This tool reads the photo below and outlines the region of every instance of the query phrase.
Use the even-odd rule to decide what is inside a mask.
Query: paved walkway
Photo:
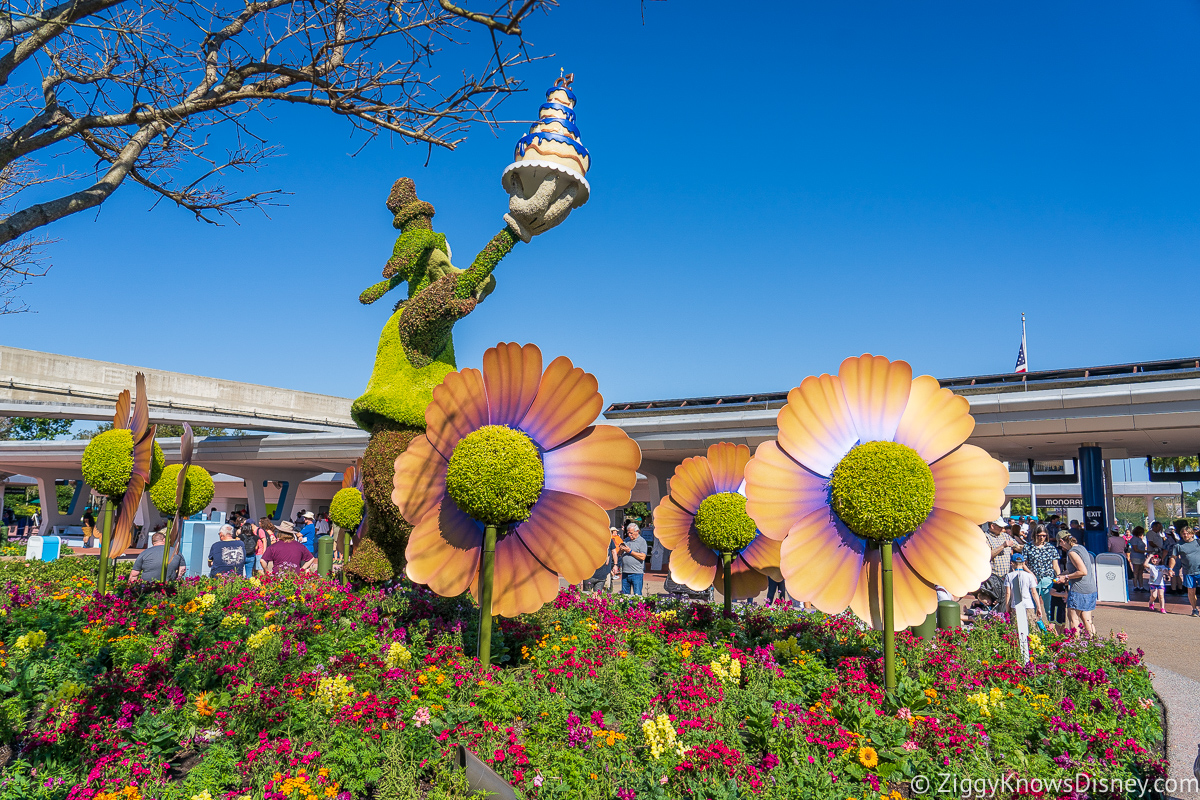
[[[1194,779],[1200,745],[1200,618],[1192,618],[1186,596],[1167,595],[1166,614],[1147,608],[1148,600],[1139,599],[1127,604],[1100,604],[1094,616],[1098,635],[1125,631],[1130,649],[1142,648],[1155,687],[1167,712],[1167,755],[1171,765],[1170,776],[1181,786]],[[1200,800],[1200,791],[1177,790],[1171,795],[1182,800]]]

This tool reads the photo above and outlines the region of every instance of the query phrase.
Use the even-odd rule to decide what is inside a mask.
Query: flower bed
[[[1141,657],[1113,638],[1091,642],[1046,635],[1035,641],[1033,664],[1021,667],[1011,627],[996,620],[925,643],[898,633],[899,687],[892,696],[882,692],[878,634],[861,630],[854,618],[748,608],[731,621],[709,606],[564,593],[538,613],[502,622],[493,642],[494,666],[484,672],[472,658],[474,615],[468,598],[444,599],[419,588],[353,591],[319,578],[193,579],[165,589],[139,584],[103,598],[91,593],[92,558],[47,563],[0,563],[0,740],[12,753],[0,779],[0,798],[69,798],[73,800],[391,798],[466,798],[465,778],[451,765],[455,746],[464,744],[527,798],[893,798],[935,794],[937,774],[966,779],[1121,779],[1163,776],[1161,717]]]

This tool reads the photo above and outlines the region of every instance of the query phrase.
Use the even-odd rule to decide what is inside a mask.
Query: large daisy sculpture
[[[965,443],[975,425],[966,399],[942,388],[932,376],[913,377],[909,363],[867,355],[844,360],[837,374],[806,378],[790,395],[777,417],[778,440],[761,443],[746,470],[747,511],[764,535],[781,542],[780,567],[789,593],[831,614],[847,608],[884,632],[887,687],[894,686],[894,627],[918,624],[937,607],[935,584],[958,596],[974,590],[990,575],[990,551],[979,525],[1000,515],[1008,469],[979,448]]]
[[[767,578],[783,580],[779,569],[780,542],[761,535],[746,509],[746,497],[742,492],[745,468],[751,460],[750,447],[723,442],[709,446],[706,455],[688,458],[677,467],[670,482],[670,492],[654,511],[655,535],[672,554],[670,564],[672,579],[697,591],[705,590],[711,585],[720,586],[726,613],[732,612],[732,600],[753,598],[767,587]],[[723,581],[713,583],[719,568],[722,572]]]
[[[591,575],[605,561],[610,543],[607,510],[628,504],[642,457],[638,446],[618,427],[592,424],[604,406],[595,378],[562,356],[543,369],[542,353],[536,345],[507,343],[486,350],[480,370],[468,368],[447,374],[434,390],[426,414],[426,430],[396,460],[392,500],[413,528],[405,553],[408,577],[444,596],[455,596],[469,589],[480,604],[479,658],[489,664],[492,615],[512,616],[535,611],[558,594],[560,574],[573,584]]]

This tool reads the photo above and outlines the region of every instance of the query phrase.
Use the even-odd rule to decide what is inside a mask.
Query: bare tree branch
[[[253,131],[270,104],[321,109],[345,118],[370,141],[384,133],[434,148],[454,149],[472,125],[497,126],[496,109],[508,95],[521,89],[512,68],[536,60],[527,52],[523,26],[535,12],[551,10],[557,0],[492,0],[500,5],[484,12],[445,0],[71,0],[46,7],[43,0],[12,0],[0,16],[0,42],[8,46],[0,57],[0,314],[19,306],[4,299],[28,279],[41,273],[36,260],[45,240],[28,238],[57,220],[100,205],[128,180],[206,221],[217,225],[238,210],[275,204],[283,189],[234,192],[222,183],[229,175],[252,171],[278,152],[268,138]],[[70,172],[47,173],[38,161],[79,152],[96,157],[92,179]],[[461,60],[478,57],[477,69],[444,69],[443,54],[451,51]],[[43,183],[56,181],[71,184],[47,200]],[[28,203],[23,190],[40,186]],[[221,147],[222,157],[208,156],[211,147]]]

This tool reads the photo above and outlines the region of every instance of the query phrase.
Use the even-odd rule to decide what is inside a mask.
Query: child
[[[1045,619],[1045,611],[1040,595],[1037,591],[1037,578],[1026,567],[1024,554],[1015,552],[1011,558],[1011,570],[1005,581],[1005,600],[1004,607],[1016,614],[1022,613],[1026,614],[1030,627]]]
[[[1144,576],[1149,584],[1150,592],[1149,609],[1153,611],[1155,607],[1156,598],[1159,605],[1158,611],[1165,614],[1165,596],[1167,587],[1170,581],[1171,570],[1167,567],[1161,565],[1161,555],[1154,547],[1148,556],[1144,571]]]

